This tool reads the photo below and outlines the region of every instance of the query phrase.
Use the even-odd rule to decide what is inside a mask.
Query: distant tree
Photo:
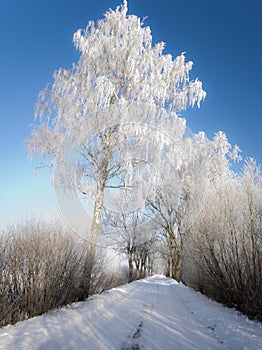
[[[59,162],[63,164],[58,173],[60,186],[70,190],[76,186],[79,192],[94,199],[93,219],[89,238],[95,251],[99,235],[106,188],[127,188],[138,183],[142,176],[149,178],[151,176],[141,170],[141,149],[145,150],[150,130],[142,127],[147,125],[164,130],[171,130],[172,137],[184,126],[184,122],[176,114],[190,106],[198,105],[206,97],[199,80],[189,80],[189,73],[192,67],[192,62],[185,62],[184,53],[173,60],[171,54],[163,54],[164,43],[152,44],[151,30],[135,15],[127,15],[127,1],[123,1],[123,5],[107,12],[104,19],[95,23],[90,21],[84,30],[78,30],[74,35],[74,45],[81,53],[79,61],[70,70],[60,69],[54,74],[54,82],[41,92],[36,108],[36,124],[28,144],[30,154],[49,157],[51,164]],[[78,165],[70,164],[66,157],[68,150],[75,150],[79,155]],[[137,159],[134,156],[134,131],[141,139],[141,127],[144,140],[135,145]],[[163,155],[163,145],[158,143],[158,151]]]
[[[117,205],[118,211],[107,211],[104,217],[103,232],[109,243],[115,251],[126,256],[128,265],[128,281],[131,282],[135,279],[138,279],[146,275],[151,273],[154,262],[154,254],[157,248],[156,246],[158,237],[158,228],[153,220],[146,220],[143,211],[139,209],[129,212],[126,203],[128,202],[122,198],[127,195],[121,192],[120,196],[121,199]]]

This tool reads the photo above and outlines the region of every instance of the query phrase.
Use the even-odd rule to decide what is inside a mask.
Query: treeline
[[[52,309],[78,301],[85,300],[91,293],[98,293],[115,286],[126,282],[126,276],[120,272],[114,273],[106,268],[106,262],[101,253],[96,253],[95,264],[88,248],[88,243],[79,238],[68,230],[57,224],[47,224],[41,221],[31,221],[9,227],[0,237],[0,327],[42,314]],[[91,276],[91,286],[85,285],[90,282],[88,276]]]
[[[201,214],[192,227],[185,242],[185,258],[183,278],[186,283],[198,289],[207,295],[231,307],[235,307],[250,317],[262,321],[262,179],[260,170],[253,159],[246,163],[242,176],[236,178],[232,177],[213,186],[207,192]]]

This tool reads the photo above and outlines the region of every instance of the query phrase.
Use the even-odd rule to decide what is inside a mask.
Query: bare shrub
[[[193,284],[205,293],[229,306],[234,306],[251,318],[262,320],[262,214],[261,206],[262,200],[261,177],[259,173],[259,169],[253,160],[246,163],[242,177],[238,179],[233,179],[222,184],[209,193],[205,206],[205,212],[191,233],[191,241],[187,243],[191,248],[191,256],[196,264],[194,282],[192,277],[187,276],[187,282]]]
[[[89,263],[89,252],[87,244],[58,225],[46,224],[40,221],[31,221],[11,226],[1,235],[0,242],[0,311],[1,316],[0,325],[3,326],[9,324],[41,314],[49,310],[75,301],[82,300],[88,297],[88,293],[85,289],[85,279],[87,274],[91,274],[92,267]]]

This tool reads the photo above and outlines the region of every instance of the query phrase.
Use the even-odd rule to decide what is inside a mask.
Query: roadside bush
[[[17,225],[10,226],[0,237],[0,326],[3,326],[44,313],[50,310],[72,302],[82,300],[88,297],[88,289],[85,288],[86,282],[86,277],[91,275],[94,267],[90,265],[89,252],[87,243],[81,240],[67,230],[58,225],[46,224],[40,221],[30,221]],[[98,273],[104,268],[99,260],[94,272]],[[97,292],[95,288],[92,288],[93,292]]]
[[[190,253],[187,257],[187,267],[186,283],[192,285],[213,298],[231,307],[235,307],[249,317],[262,321],[262,184],[259,169],[252,160],[246,164],[242,177],[222,184],[208,194],[206,199],[205,210],[192,230],[188,244]],[[190,275],[190,257],[195,261],[194,276]]]

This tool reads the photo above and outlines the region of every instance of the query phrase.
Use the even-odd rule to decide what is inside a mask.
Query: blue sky
[[[261,103],[262,85],[262,23],[261,19],[262,5],[261,0],[197,0],[164,0],[160,1],[144,0],[129,0],[129,12],[142,17],[148,16],[145,23],[151,27],[154,42],[165,41],[167,45],[165,52],[175,56],[185,51],[187,59],[194,62],[192,77],[200,77],[207,92],[207,97],[200,110],[190,109],[183,114],[193,132],[205,130],[210,138],[216,131],[221,130],[226,132],[231,143],[240,145],[244,157],[252,156],[262,163],[262,142],[261,138],[262,120]],[[53,215],[57,210],[47,170],[35,178],[34,173],[35,162],[29,162],[24,142],[30,135],[30,125],[33,121],[34,107],[39,92],[48,82],[52,82],[53,72],[60,67],[69,68],[79,57],[72,44],[72,36],[77,29],[85,27],[87,21],[101,19],[108,8],[115,8],[122,1],[110,0],[89,1],[85,0],[0,0],[0,43],[1,47],[0,64],[0,153],[1,161],[0,184],[0,225],[17,220],[32,214]]]

